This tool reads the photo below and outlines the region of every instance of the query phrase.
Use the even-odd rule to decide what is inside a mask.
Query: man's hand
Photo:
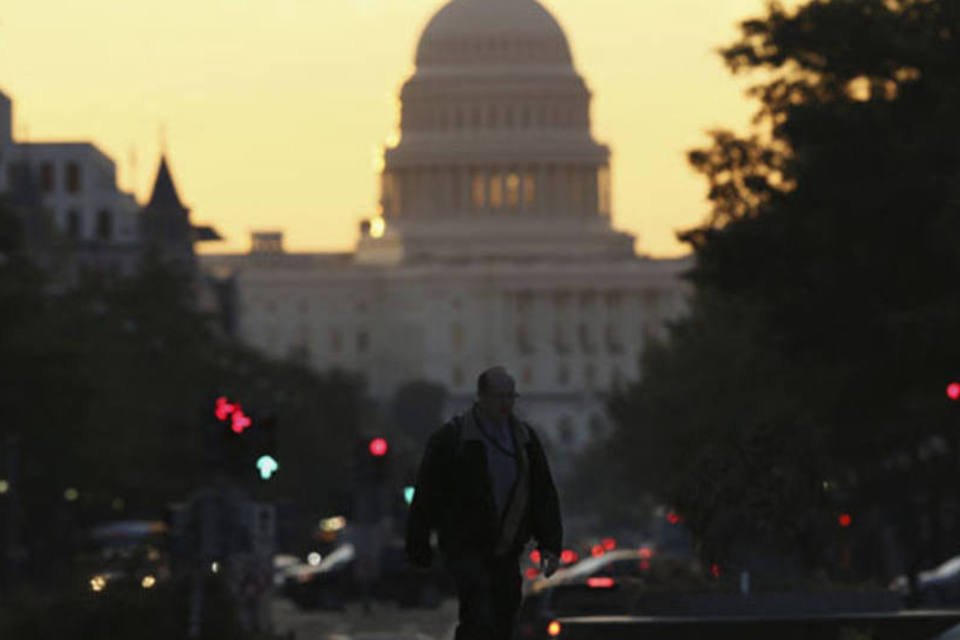
[[[554,574],[559,567],[560,563],[559,557],[555,554],[549,551],[542,551],[541,554],[540,570],[544,577],[548,578]]]

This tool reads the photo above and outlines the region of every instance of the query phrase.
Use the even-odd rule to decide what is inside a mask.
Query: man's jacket
[[[519,554],[530,538],[535,538],[540,549],[560,555],[562,540],[562,527],[557,494],[542,445],[530,426],[511,417],[511,425],[518,456],[518,475],[502,517],[498,512],[488,471],[486,449],[478,424],[478,407],[454,418],[431,436],[428,442],[418,475],[407,526],[406,547],[408,557],[413,564],[425,566],[431,562],[430,533],[436,530],[441,551],[448,556],[475,553],[490,555]]]

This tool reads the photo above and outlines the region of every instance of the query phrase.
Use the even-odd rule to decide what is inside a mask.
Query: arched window
[[[113,221],[111,212],[106,209],[102,209],[97,212],[96,227],[96,237],[101,240],[110,240],[113,234]]]

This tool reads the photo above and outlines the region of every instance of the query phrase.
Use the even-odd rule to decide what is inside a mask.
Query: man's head
[[[512,413],[514,404],[517,397],[515,381],[511,375],[501,365],[486,370],[479,375],[477,382],[478,403],[483,411],[491,418],[497,420],[507,419]]]

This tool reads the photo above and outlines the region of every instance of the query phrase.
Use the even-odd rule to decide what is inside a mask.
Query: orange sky
[[[32,0],[6,3],[0,11],[0,86],[14,101],[14,131],[18,140],[91,140],[117,161],[120,185],[145,200],[156,166],[163,126],[174,177],[197,222],[212,223],[227,237],[214,251],[247,250],[250,230],[284,228],[288,250],[347,250],[354,244],[358,220],[373,213],[378,196],[374,159],[397,122],[397,91],[410,72],[418,34],[442,0]],[[762,0],[541,0],[566,28],[577,66],[594,92],[593,125],[595,136],[613,148],[614,226],[639,235],[638,250],[658,257],[683,253],[674,231],[696,224],[706,215],[705,183],[686,166],[685,151],[706,142],[705,130],[720,126],[743,130],[754,107],[741,93],[749,82],[729,76],[715,50],[735,37],[737,21],[762,13]]]

